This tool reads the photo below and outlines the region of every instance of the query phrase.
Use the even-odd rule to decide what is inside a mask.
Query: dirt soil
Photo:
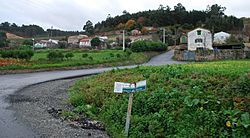
[[[89,128],[85,127],[77,122],[73,122],[66,119],[63,119],[57,115],[59,112],[72,109],[72,107],[67,100],[69,96],[67,89],[74,84],[74,82],[79,79],[72,79],[60,80],[38,84],[27,87],[19,91],[14,94],[9,96],[7,99],[11,104],[10,109],[16,111],[15,115],[17,120],[19,120],[32,129],[39,137],[43,137],[45,138],[50,137],[71,138],[75,137],[88,138],[107,138],[109,137],[102,127],[100,129],[92,124]],[[85,124],[90,122],[95,122],[97,121],[92,121],[86,118],[80,120],[85,120]]]

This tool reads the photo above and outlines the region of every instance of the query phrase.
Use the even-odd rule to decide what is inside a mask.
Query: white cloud
[[[250,2],[249,0],[236,0],[238,1],[230,0],[180,0],[176,1],[170,0],[111,0],[38,0],[0,0],[1,5],[0,12],[0,22],[8,21],[10,22],[14,22],[20,25],[23,24],[36,24],[41,26],[45,29],[52,27],[67,30],[82,30],[83,26],[87,20],[91,20],[93,23],[97,23],[99,21],[105,20],[109,13],[113,17],[117,15],[121,15],[123,10],[126,10],[131,13],[152,9],[157,9],[161,3],[164,6],[168,5],[172,9],[177,3],[181,3],[188,10],[206,10],[207,5],[219,4],[226,7],[227,9],[225,13],[230,15],[234,15],[238,17],[249,17],[250,12],[249,8]]]

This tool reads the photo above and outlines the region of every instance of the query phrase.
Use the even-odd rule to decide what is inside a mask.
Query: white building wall
[[[223,32],[218,32],[220,33],[215,33],[214,36],[214,41],[212,42],[219,44],[227,43],[226,42],[226,41],[230,36],[230,34]]]
[[[212,36],[210,31],[205,29],[199,28],[196,29],[188,33],[188,50],[193,51],[194,51],[198,48],[203,48],[212,49],[210,50],[214,49],[212,47]],[[199,35],[198,36],[197,31],[201,30],[201,34]],[[198,39],[202,40],[198,42],[195,41]]]
[[[85,42],[80,42],[79,45],[80,48],[85,47],[91,47],[91,42],[89,41]]]

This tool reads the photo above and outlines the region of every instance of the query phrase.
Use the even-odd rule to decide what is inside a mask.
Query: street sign
[[[117,93],[121,93],[126,92],[128,93],[133,92],[142,91],[146,89],[146,80],[143,81],[142,81],[135,83],[129,83],[119,82],[115,82],[114,87],[114,92]]]
[[[142,91],[146,89],[146,80],[142,81],[140,81],[136,83],[136,91]]]
[[[125,136],[128,137],[129,126],[130,124],[130,119],[132,108],[133,93],[138,91],[142,91],[146,89],[146,80],[142,80],[144,81],[140,81],[136,83],[129,83],[119,82],[115,82],[114,87],[114,92],[117,93],[124,93],[122,92],[130,93],[129,95],[129,99],[127,113],[125,128]]]

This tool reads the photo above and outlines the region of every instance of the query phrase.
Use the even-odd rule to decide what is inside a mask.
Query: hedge
[[[35,53],[31,50],[4,50],[0,52],[2,58],[10,58],[23,59],[30,60],[31,58],[34,54]]]
[[[133,52],[137,52],[152,51],[163,51],[167,50],[167,44],[165,44],[161,42],[157,41],[158,42],[152,41],[137,41],[133,43],[132,42],[131,49]]]

